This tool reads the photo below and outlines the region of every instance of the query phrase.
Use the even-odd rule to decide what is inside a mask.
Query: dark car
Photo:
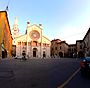
[[[80,63],[80,65],[81,69],[80,69],[82,74],[90,74],[90,57],[85,57],[85,59],[84,57]]]

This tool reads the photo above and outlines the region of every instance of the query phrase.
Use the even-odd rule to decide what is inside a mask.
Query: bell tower
[[[14,23],[12,31],[12,35],[14,38],[18,36],[19,34],[18,22],[18,18],[16,16]]]

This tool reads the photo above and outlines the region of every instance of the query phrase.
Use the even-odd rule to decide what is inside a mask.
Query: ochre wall
[[[1,11],[0,14],[0,48],[2,45],[3,42],[4,48],[7,52],[7,56],[9,59],[12,55],[12,38],[10,28],[8,19],[6,11]],[[0,57],[2,57],[2,49],[1,47],[0,49]]]

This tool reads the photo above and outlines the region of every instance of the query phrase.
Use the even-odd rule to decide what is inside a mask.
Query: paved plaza
[[[56,88],[61,84],[74,72],[78,69],[80,60],[79,59],[77,60],[74,58],[55,58],[57,59],[52,58],[50,59],[29,59],[25,61],[23,60],[15,59],[7,60],[9,59],[4,59],[0,61],[0,88]]]

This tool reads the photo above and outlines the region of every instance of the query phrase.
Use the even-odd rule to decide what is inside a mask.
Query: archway
[[[26,53],[23,49],[22,56],[25,57],[26,57]]]
[[[43,52],[43,58],[47,57],[46,56],[46,54],[44,50]]]
[[[2,58],[6,58],[7,56],[7,52],[5,48],[3,52],[2,50]]]
[[[36,57],[37,53],[37,48],[33,48],[33,57]]]

